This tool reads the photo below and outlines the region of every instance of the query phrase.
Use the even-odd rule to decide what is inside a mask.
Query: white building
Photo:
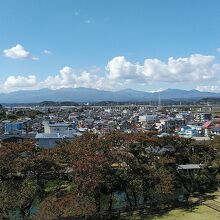
[[[38,146],[44,148],[51,148],[55,147],[58,142],[63,140],[64,139],[72,139],[76,137],[81,135],[81,133],[76,129],[75,124],[71,123],[67,123],[63,122],[59,123],[53,123],[46,121],[43,122],[44,128],[44,133],[38,133],[35,138],[36,138],[38,142]]]
[[[144,116],[139,116],[139,122],[144,123],[142,122],[152,123],[156,123],[154,122],[158,121],[158,116],[156,115],[142,115]]]
[[[67,123],[63,122],[59,123],[53,123],[46,121],[43,122],[44,128],[44,133],[49,134],[59,134],[61,136],[74,137],[77,132],[75,125],[76,124],[71,123]]]

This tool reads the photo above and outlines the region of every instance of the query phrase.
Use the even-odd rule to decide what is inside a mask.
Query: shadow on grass
[[[139,219],[150,220],[156,217],[161,219],[166,218],[168,213],[171,211],[176,209],[181,210],[184,212],[191,212],[189,213],[195,212],[198,208],[199,205],[203,204],[203,202],[208,201],[214,200],[218,197],[214,195],[197,195],[196,197],[192,197],[196,199],[197,200],[193,202],[181,203],[177,203],[173,205],[167,206],[162,208],[160,207],[145,206],[141,207],[134,207],[132,208],[128,207],[123,209],[117,210],[110,212],[102,212],[91,217],[85,218],[88,220],[126,220]],[[74,217],[70,218],[63,218],[66,220],[77,220],[82,218],[80,218]]]
[[[119,220],[138,219],[142,219],[149,220],[155,217],[165,218],[168,213],[173,210],[177,208],[186,212],[194,212],[199,204],[200,203],[197,203],[193,204],[186,204],[183,206],[178,205],[170,207],[162,208],[164,209],[159,208],[141,207],[130,209],[132,208],[127,208],[127,210],[121,210],[113,212],[105,213],[104,213],[88,218],[90,220]]]
[[[98,215],[90,218],[88,219],[94,220],[98,220],[107,219],[111,220],[112,219],[116,220],[139,219],[150,220],[156,217],[161,218],[166,218],[168,213],[173,210],[178,209],[181,211],[186,212],[195,213],[197,210],[199,205],[200,205],[205,201],[217,199],[215,195],[201,195],[198,197],[196,197],[196,202],[181,203],[177,203],[171,206],[162,208],[143,207],[133,208],[135,209],[127,208],[127,210],[120,210],[116,212],[107,213],[103,213],[103,215]]]

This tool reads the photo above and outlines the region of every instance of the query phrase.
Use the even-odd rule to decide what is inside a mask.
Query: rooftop
[[[186,164],[184,165],[178,165],[177,169],[179,170],[183,170],[196,169],[201,169],[202,168],[202,164]]]
[[[52,134],[44,133],[39,133],[37,134],[36,134],[35,138],[38,139],[43,139],[41,138],[49,139],[47,138],[54,139],[52,138],[57,139],[62,139],[63,137],[59,135],[59,133]]]

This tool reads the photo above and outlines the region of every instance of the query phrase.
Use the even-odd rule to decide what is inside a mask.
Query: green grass
[[[218,212],[204,205],[199,205],[191,210],[177,209],[171,211],[165,214],[157,215],[150,216],[145,213],[134,212],[133,215],[124,219],[135,220],[219,220],[220,218],[220,212]]]
[[[138,212],[133,212],[132,216],[131,216],[125,219],[134,220],[220,220],[220,212],[217,211],[211,208],[210,208],[203,204],[202,204],[189,209],[180,209],[182,208],[175,209],[167,213],[158,215],[147,215],[147,213],[143,213],[143,210],[141,213],[137,211]],[[217,192],[209,194],[207,195],[215,196],[215,200],[220,202],[220,191],[217,191]],[[207,200],[210,201],[212,200]]]
[[[155,217],[146,218],[146,219],[159,220],[181,220],[219,220],[220,218],[220,213],[204,205],[199,205],[201,206],[198,206],[192,210],[184,210],[178,209],[171,211],[168,213],[161,216]]]

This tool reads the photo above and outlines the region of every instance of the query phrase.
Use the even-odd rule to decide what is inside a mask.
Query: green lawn
[[[196,206],[191,209],[176,209],[164,214],[160,215],[154,215],[150,216],[145,213],[139,213],[138,211],[133,213],[132,216],[131,216],[126,219],[133,220],[181,220],[220,220],[220,212],[217,211],[211,208],[210,208],[203,204]],[[207,194],[210,195],[215,196],[215,200],[218,205],[218,202],[220,202],[220,190],[216,192],[211,194]],[[212,201],[213,200],[207,200],[208,203]],[[219,207],[220,207],[220,203],[219,203]]]
[[[214,210],[204,205],[199,205],[201,206],[198,206],[192,210],[182,210],[178,209],[171,211],[170,212],[159,217],[151,217],[145,219],[160,220],[199,220],[219,220],[220,218],[220,212]]]
[[[204,205],[201,205],[196,207],[191,210],[177,209],[171,211],[165,214],[161,215],[157,215],[151,216],[147,215],[147,213],[142,213],[134,212],[133,215],[124,219],[135,220],[220,220],[220,212],[214,210]]]

